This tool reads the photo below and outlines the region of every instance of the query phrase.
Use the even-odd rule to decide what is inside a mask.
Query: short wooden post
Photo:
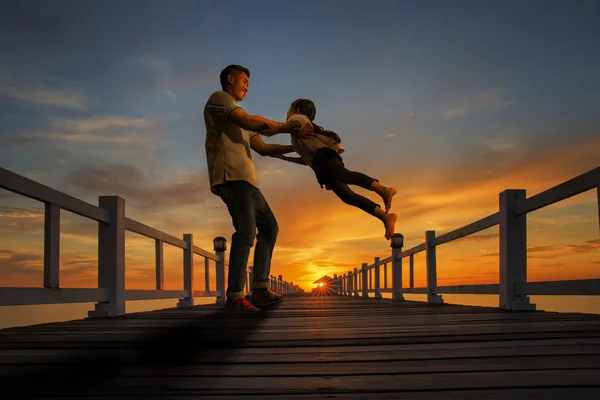
[[[382,295],[380,291],[380,267],[379,262],[380,264],[380,258],[375,256],[374,260],[375,276],[374,281],[375,279],[374,292],[374,297],[377,298],[382,298]]]
[[[362,292],[362,297],[368,297],[368,291],[369,287],[368,282],[368,269],[367,271],[368,264],[366,263],[362,263],[361,269],[362,273],[362,288],[361,286]]]
[[[96,303],[94,310],[88,313],[89,317],[108,317],[124,315],[126,311],[125,306],[125,200],[117,196],[99,196],[99,207],[109,212],[110,220],[108,224],[99,221],[98,230],[98,287],[106,290],[108,294],[108,301]]]
[[[164,290],[164,260],[163,243],[160,239],[155,239],[155,270],[156,286],[156,290]]]
[[[208,292],[210,291],[210,262],[211,260],[209,258],[205,257],[204,259],[205,263],[204,267],[205,285],[205,291]]]
[[[403,238],[404,238],[402,234],[394,234],[391,240],[392,254],[392,300],[404,300],[403,292],[402,287],[402,259],[399,257],[402,251],[403,243]]]
[[[353,278],[354,280],[354,286],[353,284],[354,290],[354,296],[357,297],[359,296],[358,288],[359,280],[358,268],[354,268]]]
[[[227,248],[227,240],[223,237],[217,237],[213,239],[214,250],[219,260],[216,263],[216,289],[217,291],[216,304],[221,305],[225,304],[226,299],[225,278],[225,252]]]
[[[439,304],[443,303],[443,297],[437,294],[437,279],[436,256],[435,234],[435,230],[429,230],[425,232],[426,252],[426,259],[427,281],[427,302],[433,304]]]
[[[44,238],[44,288],[59,289],[59,273],[60,251],[60,209],[58,205],[51,203],[45,203]]]
[[[187,296],[182,299],[180,299],[177,305],[179,307],[190,307],[194,306],[194,288],[193,247],[193,234],[184,234],[183,238],[187,245],[187,248],[183,250],[184,256],[183,278],[184,282],[184,289],[187,293]]]
[[[499,307],[504,309],[517,310],[535,310],[535,304],[531,304],[529,296],[525,294],[516,294],[516,286],[527,284],[527,242],[526,215],[515,216],[514,205],[526,199],[526,190],[507,190],[500,193],[500,226],[499,230],[500,238],[500,246]]]

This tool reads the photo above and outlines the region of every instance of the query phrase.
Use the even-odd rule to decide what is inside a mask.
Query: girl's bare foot
[[[385,237],[389,241],[395,232],[395,225],[397,218],[397,214],[391,213],[387,213],[383,220],[386,231],[385,236]]]
[[[390,188],[386,187],[384,191],[384,194],[381,196],[385,203],[385,211],[388,212],[391,208],[392,202],[392,198],[396,193],[396,189],[394,188]]]

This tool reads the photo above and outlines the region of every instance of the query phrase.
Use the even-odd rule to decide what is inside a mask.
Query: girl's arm
[[[306,165],[306,164],[302,159],[301,157],[293,157],[281,155],[274,155],[271,157],[278,158],[284,160],[301,165]]]

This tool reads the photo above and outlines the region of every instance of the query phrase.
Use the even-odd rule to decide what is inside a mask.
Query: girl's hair
[[[339,137],[334,131],[326,130],[322,127],[314,123],[314,119],[316,115],[316,106],[311,100],[307,99],[298,99],[291,103],[292,108],[298,109],[299,113],[308,117],[312,124],[314,128],[314,132],[329,137],[337,143],[341,143],[341,139]]]
[[[292,108],[298,109],[300,114],[307,116],[311,122],[314,120],[316,113],[316,106],[311,100],[307,99],[298,99],[291,103]]]

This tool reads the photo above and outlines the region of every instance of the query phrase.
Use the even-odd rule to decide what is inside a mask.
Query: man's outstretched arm
[[[284,124],[280,122],[273,121],[260,116],[252,115],[246,113],[241,107],[237,107],[231,111],[228,115],[228,120],[229,120],[239,126],[239,127],[248,131],[256,132],[260,132],[267,128],[272,129],[280,129]]]
[[[250,140],[250,145],[252,149],[262,156],[268,156],[275,157],[292,152],[295,152],[292,145],[267,144],[265,144],[260,135],[254,135]]]

